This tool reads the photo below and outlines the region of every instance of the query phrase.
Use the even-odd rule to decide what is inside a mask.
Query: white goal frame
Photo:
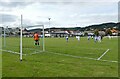
[[[20,34],[20,61],[22,61],[23,52],[22,47],[23,49],[22,44],[22,39],[23,35],[22,37],[23,24],[23,16],[21,14],[21,21]],[[42,50],[45,51],[45,44],[44,37],[45,39],[44,30],[44,25],[37,25],[37,27],[40,26],[42,26],[42,35],[43,33],[42,37],[43,41],[42,40],[43,44],[42,42],[43,46],[42,44],[43,48]],[[36,26],[32,26],[30,27],[34,27]],[[28,26],[28,28],[29,28],[29,27]]]
[[[20,53],[19,51],[20,57],[20,61],[22,61],[22,56],[24,55],[23,52],[23,45],[22,47],[23,43],[22,39],[23,35],[23,31],[22,33],[23,27],[23,15],[21,15],[20,28]],[[43,40],[42,43],[43,41],[42,46],[42,50],[44,53],[45,49],[45,44],[44,37],[45,39],[44,30],[44,25],[43,24],[39,25],[29,26],[25,27],[26,28],[37,27],[39,27],[37,28],[42,27],[42,40]],[[6,47],[6,29],[9,29],[7,27],[5,28],[4,26],[4,47]],[[40,28],[40,29],[41,29],[41,28]]]

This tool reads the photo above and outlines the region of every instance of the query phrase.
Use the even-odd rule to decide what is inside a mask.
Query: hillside
[[[108,28],[115,28],[119,30],[120,30],[119,26],[120,28],[120,23],[114,23],[110,22],[112,23],[104,23],[96,25],[92,25],[88,26],[81,28],[83,27],[76,27],[66,28],[68,27],[64,28],[59,28],[61,27],[57,28],[55,27],[49,29],[53,30],[59,29],[63,31],[67,30],[78,31],[76,30],[83,31],[88,31],[96,29],[103,30],[107,29]],[[27,31],[32,31],[33,32],[43,30],[41,29],[31,29],[33,30],[29,30]],[[46,28],[45,31],[50,30],[48,29],[50,28]]]
[[[114,28],[115,26],[115,28],[120,30],[119,28],[120,24],[120,23],[102,23],[104,24],[92,25],[88,26],[82,29],[88,30],[95,29],[103,30],[109,28]]]

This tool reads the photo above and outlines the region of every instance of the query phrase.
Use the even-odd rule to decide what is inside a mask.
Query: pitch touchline
[[[97,60],[100,60],[109,50],[108,48]]]

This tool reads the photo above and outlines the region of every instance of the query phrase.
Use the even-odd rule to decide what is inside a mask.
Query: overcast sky
[[[0,26],[4,26],[15,27],[20,26],[20,16],[22,13],[23,17],[23,25],[25,26],[34,25],[43,24],[46,26],[44,27],[49,27],[49,22],[48,18],[51,18],[50,23],[50,27],[84,27],[89,25],[105,23],[110,22],[118,22],[118,0],[109,0],[111,1],[105,0],[99,0],[101,1],[93,0],[81,0],[75,1],[77,0],[65,1],[57,0],[51,1],[43,0],[45,1],[41,1],[35,0],[37,1],[31,0],[32,1],[27,0],[26,2],[24,1],[19,1],[19,2],[16,0],[11,1],[9,0],[1,0],[0,3],[0,17],[1,21],[0,22]]]

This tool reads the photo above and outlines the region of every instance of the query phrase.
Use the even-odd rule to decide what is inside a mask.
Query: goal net
[[[44,38],[44,25],[42,24],[38,24],[32,25],[28,24],[24,24],[24,18],[21,14],[21,17],[20,17],[18,26],[14,27],[9,27],[9,24],[8,26],[4,26],[2,31],[3,31],[2,35],[3,39],[1,40],[3,40],[2,45],[3,45],[2,50],[3,52],[7,52],[16,54],[20,55],[20,60],[22,60],[23,56],[31,55],[39,53],[43,53],[41,52],[45,51]],[[37,33],[39,38],[38,40],[39,44],[40,45],[35,45],[35,41],[36,42],[34,38],[34,34]]]
[[[19,27],[11,28],[8,26],[4,26],[2,29],[2,49],[3,53],[6,52],[14,53],[18,53],[19,55],[19,53],[20,49],[19,51],[20,41],[20,31]]]

